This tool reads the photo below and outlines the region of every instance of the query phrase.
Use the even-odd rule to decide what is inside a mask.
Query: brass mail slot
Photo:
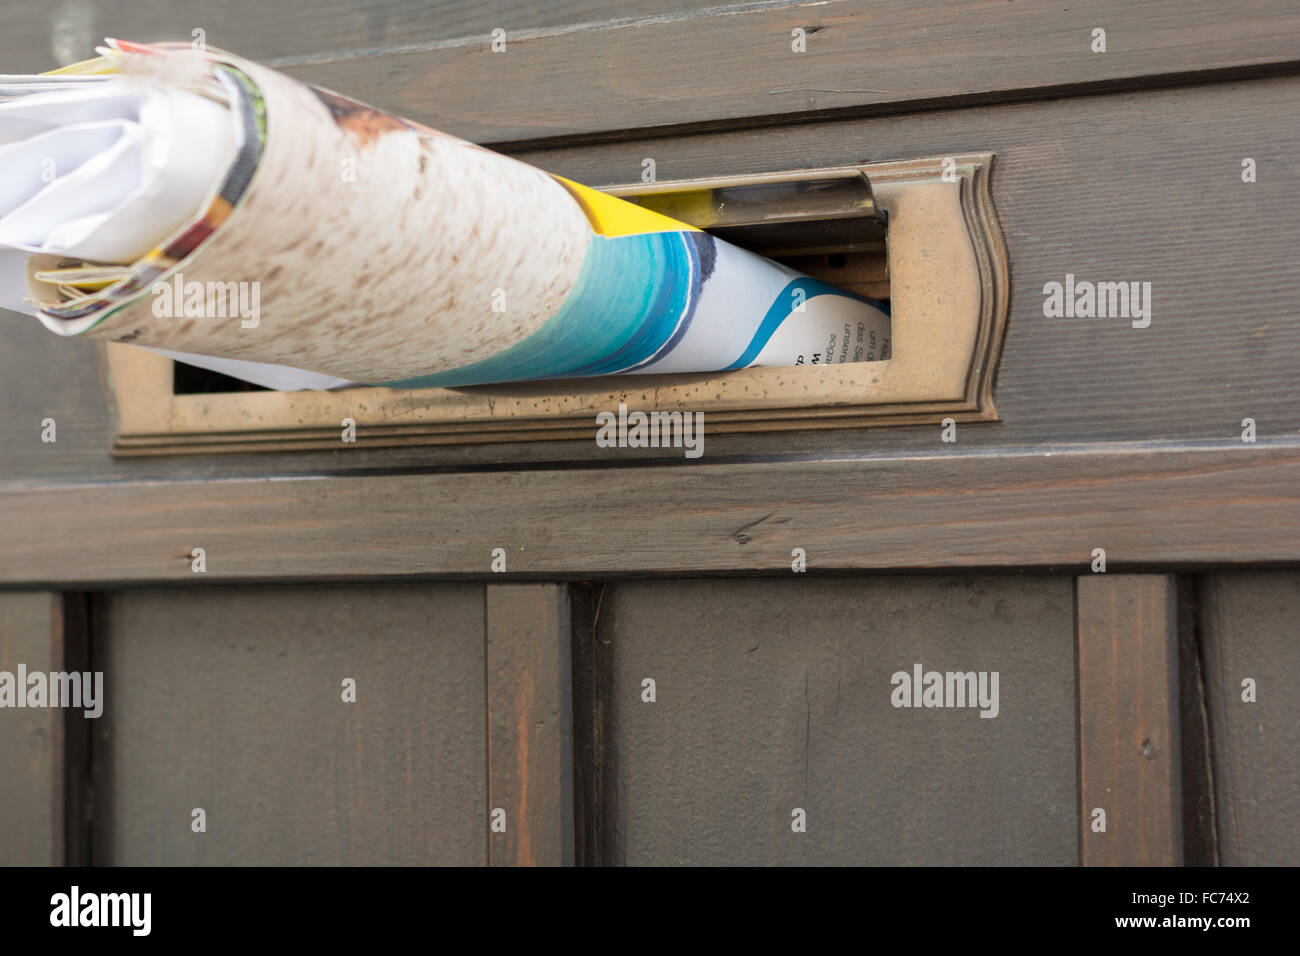
[[[891,300],[893,358],[883,361],[817,366],[748,369],[699,375],[624,376],[450,389],[397,390],[365,386],[334,391],[240,391],[191,394],[177,390],[172,360],[140,348],[110,342],[106,347],[108,377],[118,417],[115,454],[138,455],[338,447],[343,419],[354,420],[358,445],[452,444],[593,437],[597,413],[625,406],[646,411],[704,412],[710,433],[854,427],[935,422],[997,420],[991,389],[1006,321],[1008,286],[1007,258],[988,187],[993,154],[970,154],[718,179],[656,183],[608,190],[851,291]]]

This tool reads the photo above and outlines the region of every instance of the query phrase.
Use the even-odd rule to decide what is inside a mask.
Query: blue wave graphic
[[[533,334],[497,355],[455,370],[381,384],[395,388],[451,387],[516,381],[598,375],[625,370],[643,363],[662,352],[693,313],[702,282],[701,249],[687,232],[667,232],[609,238],[594,234],[576,284],[558,312]]]
[[[805,302],[819,295],[837,295],[870,304],[888,316],[890,312],[888,302],[868,298],[840,289],[810,277],[798,277],[787,284],[769,308],[750,342],[738,359],[723,369],[728,371],[743,368],[752,363],[778,329],[793,312],[792,299],[795,290],[803,290]]]

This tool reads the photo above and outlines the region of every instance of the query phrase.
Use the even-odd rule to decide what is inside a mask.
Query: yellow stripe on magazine
[[[558,176],[552,177],[572,193],[591,224],[594,231],[606,237],[656,233],[690,231],[697,232],[701,230],[663,215]]]

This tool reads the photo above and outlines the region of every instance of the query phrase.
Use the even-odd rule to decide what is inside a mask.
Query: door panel
[[[124,864],[281,864],[482,863],[486,861],[484,645],[484,591],[477,584],[371,588],[334,584],[327,587],[230,588],[127,592],[110,595],[97,607],[96,668],[105,672],[106,705],[93,739],[95,794],[94,861]],[[192,832],[193,809],[206,810],[206,833]],[[356,680],[356,702],[343,702],[343,679]]]
[[[1296,746],[1296,728],[1300,726],[1300,656],[1297,652],[1296,622],[1300,619],[1300,572],[1260,570],[1209,574],[1201,582],[1204,667],[1220,862],[1226,865],[1295,865],[1300,858],[1300,836],[1295,823],[1296,808],[1300,805],[1300,759]],[[1254,701],[1243,700],[1246,680],[1254,681]]]
[[[64,711],[46,707],[14,709],[8,704],[0,713],[0,866],[40,866],[63,863],[64,849],[63,791]],[[27,688],[16,680],[21,665],[27,673],[63,670],[64,625],[60,595],[48,592],[0,593],[0,672],[7,672],[17,693],[25,695]]]
[[[1078,855],[1073,589],[1068,577],[919,577],[630,583],[610,586],[603,597],[597,636],[612,659],[605,755],[603,856],[606,863],[793,863],[1074,864]],[[927,671],[999,672],[997,717],[981,718],[978,708],[895,708],[891,675],[919,664]],[[792,832],[795,809],[806,810],[806,833]],[[643,680],[654,679],[656,701],[643,702]]]

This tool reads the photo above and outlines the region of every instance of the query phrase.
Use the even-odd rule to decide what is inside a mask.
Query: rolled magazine
[[[329,388],[354,383],[399,387],[458,386],[616,374],[678,373],[889,358],[888,305],[838,289],[657,213],[220,51],[108,41],[99,58],[51,75],[0,77],[0,307],[28,314],[59,336],[84,335],[143,346],[271,388]],[[836,348],[848,338],[868,348]]]

